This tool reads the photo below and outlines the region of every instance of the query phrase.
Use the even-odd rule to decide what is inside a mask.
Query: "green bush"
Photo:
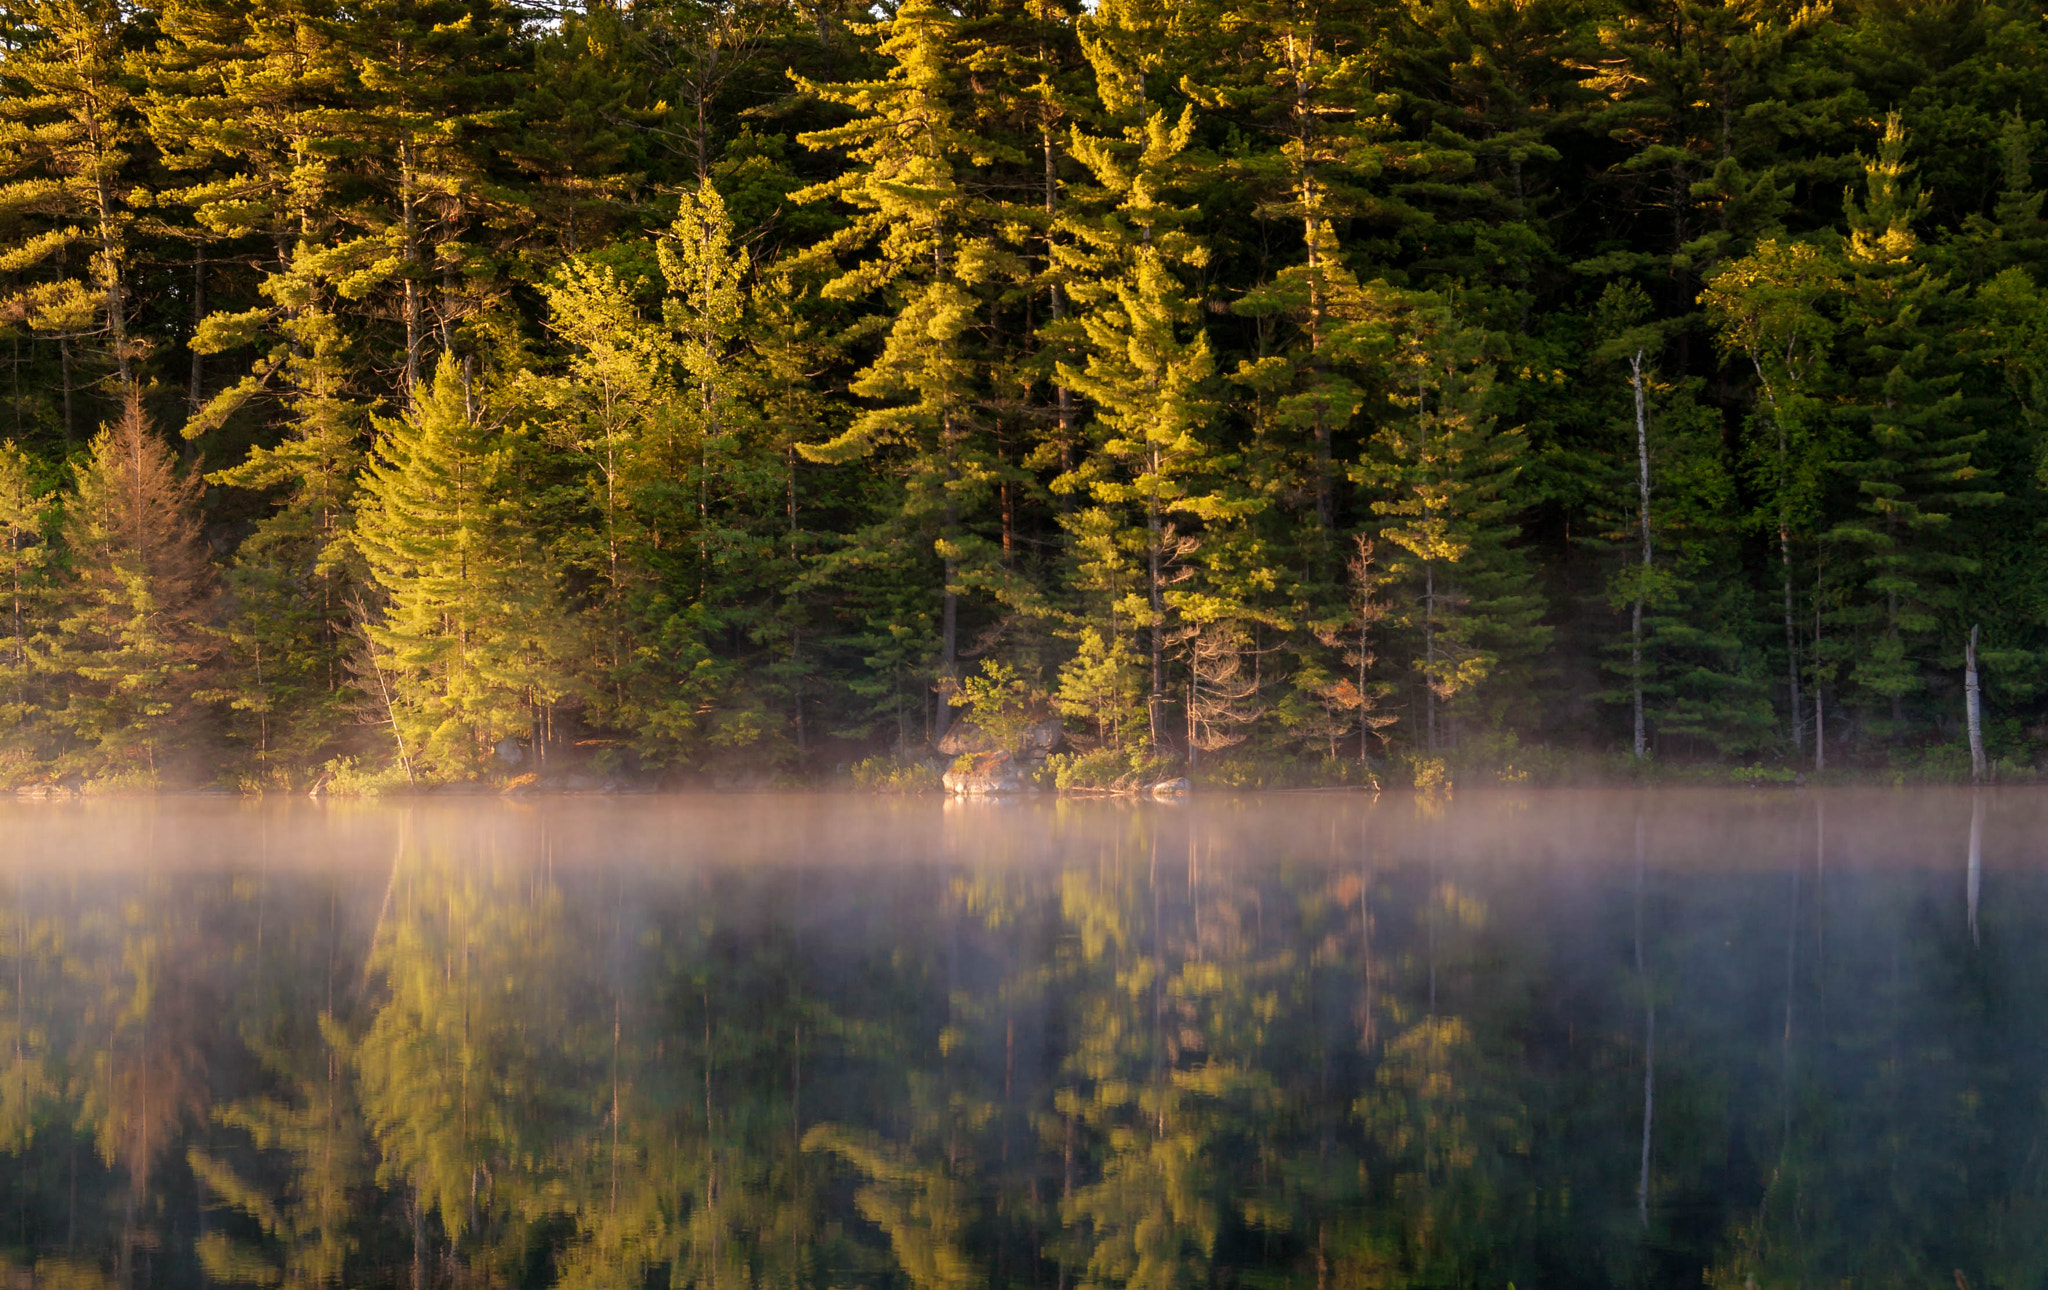
[[[971,720],[995,748],[1015,755],[1021,751],[1026,733],[1033,723],[1032,711],[1042,706],[1044,696],[1018,674],[1012,665],[986,659],[980,674],[966,676],[949,702],[954,706],[966,709]]]
[[[937,791],[941,786],[941,771],[926,762],[892,756],[878,755],[864,759],[852,768],[852,779],[855,787],[864,791],[888,794],[911,794]]]
[[[332,797],[374,797],[389,793],[406,791],[414,786],[402,766],[395,764],[365,768],[354,757],[340,757],[326,763],[319,778],[325,781],[323,791]]]
[[[1147,785],[1176,777],[1179,759],[1140,748],[1120,749],[1105,747],[1088,752],[1053,755],[1047,759],[1045,773],[1050,775],[1055,787],[1061,792],[1132,792]]]

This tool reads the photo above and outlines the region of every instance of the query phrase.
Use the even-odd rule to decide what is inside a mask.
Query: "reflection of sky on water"
[[[1166,804],[881,802],[843,796],[289,804],[199,800],[0,805],[0,1277],[43,1284],[1085,1286],[1754,1283],[2035,1284],[2048,1264],[2044,984],[2043,799],[2024,793],[1466,794],[1448,802],[1310,794]]]

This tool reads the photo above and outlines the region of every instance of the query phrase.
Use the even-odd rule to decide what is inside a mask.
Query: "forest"
[[[590,0],[6,0],[0,40],[0,785],[399,786],[576,773],[644,783],[914,783],[960,707],[1060,717],[1076,782],[1171,763],[1220,785],[1613,773],[1965,773],[1966,664],[1993,772],[2020,777],[2048,745],[2048,309],[2041,167],[2048,150],[2048,13],[2008,0],[789,0]]]

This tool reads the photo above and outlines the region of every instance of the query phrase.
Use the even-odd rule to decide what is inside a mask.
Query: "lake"
[[[0,1286],[1099,1288],[1712,1285],[2041,1286],[2048,1260],[2048,795],[2012,791],[1729,791],[1200,798],[1186,803],[881,801],[855,797],[442,799],[379,805],[210,799],[0,804]]]

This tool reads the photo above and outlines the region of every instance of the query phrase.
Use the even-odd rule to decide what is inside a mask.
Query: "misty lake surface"
[[[2048,794],[2008,791],[1728,791],[1199,798],[1186,804],[893,802],[847,796],[0,803],[0,1286],[1025,1288],[1719,1286],[2041,1287],[2048,1264]]]

